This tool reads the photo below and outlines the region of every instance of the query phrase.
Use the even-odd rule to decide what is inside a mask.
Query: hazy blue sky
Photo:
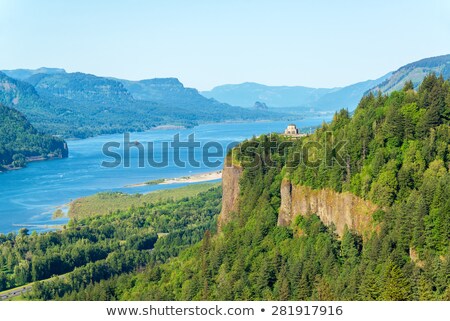
[[[160,77],[177,77],[186,85],[204,90],[220,84],[251,81],[274,85],[297,85],[329,87],[341,86],[363,80],[376,78],[407,63],[426,57],[450,53],[450,0],[371,1],[354,0],[302,1],[264,0],[182,1],[171,0],[149,1],[112,1],[76,0],[72,1],[44,0],[0,0],[0,69],[35,68],[42,66],[62,67],[69,71],[81,71],[99,75],[138,79]]]

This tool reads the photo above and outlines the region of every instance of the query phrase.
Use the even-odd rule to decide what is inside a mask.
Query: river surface
[[[204,153],[202,148],[209,142],[219,143],[224,149],[232,143],[241,141],[252,136],[273,132],[282,132],[289,122],[250,122],[246,123],[222,123],[201,125],[191,129],[173,130],[155,130],[130,134],[130,146],[129,168],[124,165],[124,134],[104,135],[81,140],[68,141],[69,157],[64,159],[29,163],[25,169],[0,174],[0,234],[16,231],[23,227],[33,230],[41,231],[49,229],[49,225],[65,224],[68,218],[52,219],[52,215],[55,210],[77,198],[104,191],[119,191],[129,193],[144,193],[160,189],[174,188],[186,184],[159,185],[136,187],[125,187],[129,185],[162,178],[174,178],[222,169],[223,155],[208,158],[212,164],[207,166],[202,159]],[[187,148],[181,148],[179,158],[187,166],[183,167],[175,163],[174,149],[169,145],[167,166],[156,168],[148,164],[148,142],[154,142],[153,159],[158,162],[162,160],[162,142],[172,142],[178,133],[180,142],[186,142],[190,134],[195,134],[195,142],[200,143],[200,147],[195,147],[192,156],[194,163],[189,165]],[[114,167],[106,167],[102,162],[112,163],[114,158],[103,153],[102,148],[108,142],[120,143],[120,148],[111,146],[109,150],[120,155],[121,163]],[[298,127],[304,129],[320,125],[323,120],[329,121],[330,117],[324,118],[311,118],[295,121]],[[144,152],[139,159],[137,142],[143,144]],[[210,147],[209,152],[212,154],[217,151],[217,147]],[[139,161],[142,157],[145,167],[139,167]],[[195,161],[200,162],[198,167]]]

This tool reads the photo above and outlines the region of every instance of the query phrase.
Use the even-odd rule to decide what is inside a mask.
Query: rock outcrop
[[[254,109],[259,110],[268,110],[268,107],[264,102],[256,101],[253,107]]]
[[[227,160],[222,173],[222,187],[223,191],[222,204],[222,209],[220,214],[218,218],[218,231],[220,232],[223,226],[227,223],[232,219],[232,214],[238,212],[239,208],[239,202],[240,188],[239,181],[243,170],[241,166],[235,165],[230,165],[228,160]]]
[[[317,214],[325,225],[335,224],[337,235],[342,236],[346,226],[363,237],[375,229],[372,219],[372,215],[378,208],[375,204],[347,192],[343,193],[339,193],[330,189],[313,190],[312,188],[300,185],[293,185],[290,181],[285,179],[281,185],[281,203],[278,220],[279,225],[286,226],[290,224],[297,215],[304,215]]]

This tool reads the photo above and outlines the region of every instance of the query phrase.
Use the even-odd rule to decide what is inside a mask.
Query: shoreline
[[[221,179],[222,177],[222,170],[217,171],[195,174],[191,175],[182,177],[156,179],[156,180],[139,183],[127,185],[124,186],[124,188],[130,188],[147,186],[152,185],[167,185],[183,183],[195,183],[206,182]]]
[[[220,179],[222,178],[222,170],[219,171],[215,171],[203,173],[195,174],[187,176],[172,178],[167,178],[159,179],[152,181],[145,182],[128,185],[125,185],[124,188],[128,188],[148,186],[153,185],[168,185],[184,183],[190,184],[193,183],[204,183]],[[51,220],[59,219],[63,218],[70,219],[70,215],[69,214],[71,205],[76,201],[84,197],[81,197],[60,205],[52,206],[54,210],[52,214]],[[49,223],[45,224],[21,223],[13,223],[12,226],[19,228],[35,228],[49,230],[61,230],[68,223],[58,224],[53,224]],[[93,196],[99,193],[94,193],[85,197]],[[54,214],[59,211],[62,212],[57,215]]]
[[[48,157],[38,156],[30,156],[25,158],[25,165],[22,167],[12,167],[12,165],[11,164],[7,165],[0,165],[4,170],[0,170],[0,173],[5,173],[13,171],[21,170],[26,168],[28,164],[36,162],[40,162],[47,161],[63,159],[69,157],[56,157],[52,156]]]

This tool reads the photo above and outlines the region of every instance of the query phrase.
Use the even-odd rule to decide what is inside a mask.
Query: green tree
[[[382,296],[383,300],[394,301],[400,301],[409,300],[411,291],[410,289],[410,285],[407,279],[401,269],[397,265],[393,265],[388,269],[387,280],[385,281],[384,290]]]

